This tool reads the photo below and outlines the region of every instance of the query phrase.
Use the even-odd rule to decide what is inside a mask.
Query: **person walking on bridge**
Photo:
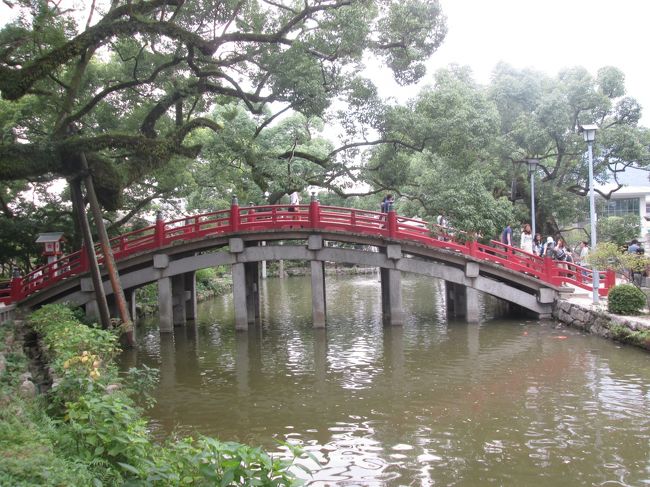
[[[502,232],[501,237],[501,242],[506,245],[511,246],[512,246],[512,229],[509,223]]]

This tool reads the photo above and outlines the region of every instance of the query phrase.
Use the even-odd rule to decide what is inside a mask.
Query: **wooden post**
[[[311,228],[318,228],[320,224],[320,213],[319,202],[314,191],[311,194],[311,199],[309,209],[309,220]]]
[[[126,345],[131,347],[135,345],[133,329],[133,324],[130,318],[127,303],[115,264],[113,254],[107,232],[103,222],[103,217],[99,203],[94,189],[94,185],[85,155],[82,151],[80,155],[83,170],[85,171],[84,181],[90,206],[98,233],[104,257],[104,265],[107,270],[122,324],[122,335]]]
[[[76,208],[83,237],[83,242],[81,250],[81,257],[82,263],[87,263],[90,272],[96,299],[100,321],[103,329],[107,329],[111,327],[110,314],[107,301],[102,282],[101,273],[95,252],[95,248],[90,227],[85,210],[85,205],[82,194],[80,179],[77,178],[70,181],[70,185],[72,204]]]
[[[156,212],[155,233],[154,235],[155,245],[157,249],[161,248],[164,244],[165,237],[164,232],[165,223],[161,211]]]
[[[16,269],[14,269],[12,278],[10,282],[10,295],[13,303],[17,303],[21,299],[24,297],[22,292],[23,280],[20,274],[20,272],[17,267]]]
[[[398,225],[397,218],[395,210],[391,208],[387,215],[388,236],[391,238],[396,238],[398,229]]]
[[[230,224],[232,232],[236,232],[239,230],[240,222],[239,208],[237,196],[233,195],[231,204],[230,217]]]

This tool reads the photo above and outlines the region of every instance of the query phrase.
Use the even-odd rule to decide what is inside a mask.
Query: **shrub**
[[[638,288],[631,284],[624,284],[613,287],[609,292],[608,299],[608,311],[613,313],[625,315],[638,314],[642,308],[646,305],[646,295]]]
[[[7,406],[5,398],[16,396],[6,391],[6,378],[0,377],[0,431],[0,485],[145,485],[150,486],[187,485],[260,486],[287,487],[303,484],[292,474],[293,460],[275,459],[260,448],[203,437],[170,441],[163,445],[156,444],[148,429],[141,409],[133,398],[139,396],[150,406],[146,392],[156,382],[155,371],[148,369],[128,371],[126,384],[120,380],[113,359],[119,351],[116,333],[91,327],[81,324],[71,310],[59,305],[47,305],[31,315],[29,322],[40,338],[56,380],[47,396],[50,402],[49,412],[54,414],[54,419],[42,412],[32,428],[22,427],[26,416]],[[299,447],[285,445],[296,458],[303,454]]]

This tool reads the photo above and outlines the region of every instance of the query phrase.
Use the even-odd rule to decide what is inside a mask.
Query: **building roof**
[[[36,241],[36,243],[43,243],[56,242],[62,240],[64,233],[65,232],[50,232],[48,233],[43,233],[39,234],[39,236]]]

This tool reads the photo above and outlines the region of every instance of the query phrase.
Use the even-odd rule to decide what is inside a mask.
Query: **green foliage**
[[[311,3],[217,2],[210,0],[174,2],[113,2],[90,9],[94,18],[83,21],[89,10],[50,2],[7,2],[19,15],[0,30],[0,41],[11,47],[0,52],[0,180],[49,180],[80,175],[82,152],[88,161],[102,205],[113,212],[127,206],[127,215],[110,215],[120,224],[139,212],[151,209],[156,198],[172,210],[174,198],[190,197],[190,208],[215,209],[225,207],[233,190],[245,201],[261,202],[267,190],[273,203],[288,191],[318,184],[340,186],[334,179],[347,173],[343,158],[357,155],[334,151],[329,142],[315,135],[340,117],[361,129],[359,140],[367,140],[365,130],[380,128],[385,104],[378,99],[373,82],[359,78],[361,63],[369,57],[389,67],[399,83],[413,83],[425,75],[424,62],[441,45],[446,33],[446,21],[437,0],[325,2]],[[352,106],[350,111],[331,109],[333,102]],[[246,117],[230,116],[239,109]]]
[[[611,242],[602,242],[597,245],[596,250],[590,252],[587,259],[590,265],[600,269],[612,269],[618,272],[626,272],[630,271],[639,272],[643,272],[650,263],[650,256],[643,254],[632,254],[627,252],[625,247],[622,248],[616,244]]]
[[[201,436],[196,440],[189,438],[176,442],[158,453],[157,457],[143,462],[140,468],[122,465],[142,479],[144,485],[186,485],[261,486],[293,486],[302,485],[301,481],[296,480],[289,472],[289,468],[293,465],[292,461],[274,458],[259,448],[252,447],[234,442],[222,442],[215,439]],[[291,447],[292,453],[296,456],[303,454],[299,448]]]
[[[454,67],[437,72],[434,86],[425,87],[408,106],[387,110],[385,130],[398,141],[391,149],[376,149],[368,165],[366,178],[377,188],[390,187],[410,199],[409,213],[434,215],[441,210],[450,211],[459,203],[439,196],[448,185],[459,191],[478,188],[472,174],[476,170],[482,173],[480,197],[489,207],[508,193],[511,181],[516,180],[524,199],[514,205],[508,223],[530,222],[530,176],[525,159],[537,159],[540,163],[536,171],[536,228],[543,234],[554,235],[561,227],[583,219],[587,208],[584,196],[587,190],[588,170],[583,137],[577,133],[578,125],[598,120],[600,127],[594,150],[596,180],[602,184],[613,178],[612,167],[621,170],[627,167],[646,166],[650,158],[650,132],[638,125],[640,108],[635,100],[625,96],[624,77],[619,70],[609,67],[601,69],[595,78],[583,68],[568,68],[553,77],[531,70],[518,70],[502,63],[496,67],[490,84],[486,87],[476,84],[467,68]],[[627,226],[603,231],[613,239],[630,234]],[[477,229],[476,222],[460,223],[467,218],[463,216],[455,224]],[[471,215],[479,218],[491,212],[481,212],[480,208]],[[465,205],[469,212],[477,205]],[[500,212],[501,222],[506,215]]]
[[[130,485],[167,486],[171,485],[292,486],[301,484],[290,472],[294,461],[273,457],[259,448],[203,437],[195,440],[188,438],[157,445],[151,436],[141,412],[132,398],[148,391],[156,381],[156,373],[150,369],[128,371],[129,383],[123,384],[115,372],[115,366],[109,362],[117,351],[114,334],[91,328],[76,321],[74,311],[59,305],[47,305],[31,316],[29,322],[39,334],[55,373],[55,382],[47,398],[58,407],[48,409],[56,415],[54,420],[37,407],[38,401],[26,405],[15,393],[18,375],[26,364],[25,358],[8,359],[9,373],[0,378],[0,421],[0,485]],[[284,445],[296,457],[302,455],[300,448]]]
[[[650,330],[632,330],[626,326],[618,324],[612,324],[609,328],[613,338],[619,341],[641,347],[650,350]]]
[[[131,399],[121,392],[114,392],[109,394],[87,393],[81,394],[76,401],[68,402],[66,407],[64,431],[69,435],[71,443],[66,446],[71,450],[84,462],[90,463],[96,458],[103,458],[116,468],[120,462],[129,462],[148,455],[152,445],[146,427],[146,423],[140,416],[139,410],[135,408]]]
[[[638,215],[626,215],[622,217],[612,216],[604,218],[599,218],[597,224],[597,233],[599,241],[610,242],[622,247],[640,234],[640,223]]]
[[[627,315],[638,314],[642,308],[646,305],[646,295],[638,288],[631,284],[622,284],[614,287],[609,291],[608,298],[608,311],[617,314]]]

